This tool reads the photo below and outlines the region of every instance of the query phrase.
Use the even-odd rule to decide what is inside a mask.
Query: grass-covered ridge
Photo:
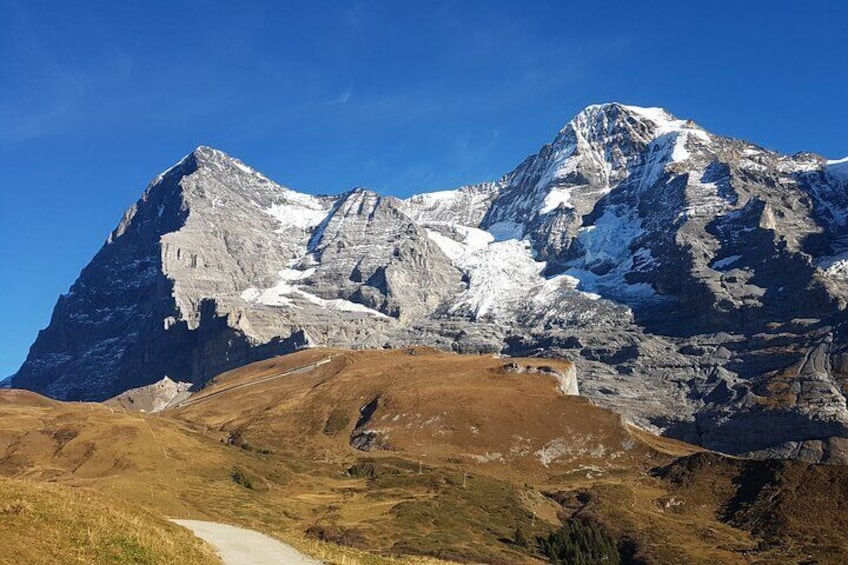
[[[188,531],[152,513],[125,505],[90,490],[31,481],[0,478],[0,531],[2,535],[2,548],[0,552],[0,564],[115,564],[138,565],[210,565],[219,562],[212,549]]]

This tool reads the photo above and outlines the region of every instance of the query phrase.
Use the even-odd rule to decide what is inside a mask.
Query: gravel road
[[[191,530],[194,534],[212,545],[216,550],[225,565],[321,565],[321,562],[308,557],[289,546],[256,531],[219,523],[193,520],[172,520],[172,522]]]

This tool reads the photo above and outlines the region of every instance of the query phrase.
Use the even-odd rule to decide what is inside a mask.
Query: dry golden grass
[[[538,374],[514,374],[502,369],[510,361],[531,365],[558,365],[567,369],[568,362],[536,359],[506,360],[483,356],[462,356],[425,349],[406,351],[365,351],[311,350],[259,363],[222,375],[204,393],[216,397],[175,411],[178,418],[227,432],[256,448],[297,452],[303,456],[328,461],[351,458],[352,451],[349,440],[364,405],[377,398],[377,406],[368,426],[379,430],[386,443],[378,452],[400,453],[423,462],[455,463],[504,477],[539,480],[586,466],[626,468],[655,450],[621,424],[619,416],[591,405],[586,399],[558,394],[554,377]],[[332,362],[305,373],[295,374],[221,394],[230,387],[289,370],[332,355]],[[541,465],[539,450],[548,450],[550,460]]]
[[[449,565],[454,562],[440,560],[433,558],[417,556],[393,556],[379,555],[349,547],[341,546],[336,544],[309,539],[289,538],[289,542],[299,550],[320,560],[330,565]]]
[[[13,565],[28,564],[100,564],[169,565],[177,563],[188,565],[206,565],[220,562],[210,548],[183,528],[178,527],[151,513],[132,508],[86,489],[76,489],[24,480],[0,479],[0,531],[2,535],[0,546],[0,563]]]

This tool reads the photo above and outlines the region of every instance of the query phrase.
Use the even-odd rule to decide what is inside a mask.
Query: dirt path
[[[256,531],[219,523],[193,520],[172,520],[172,522],[191,530],[194,534],[213,546],[225,565],[321,565],[322,562],[309,558],[291,547]]]
[[[307,372],[317,367],[329,363],[333,358],[332,356],[325,359],[270,376],[225,388],[196,398],[191,397],[188,399],[178,403],[172,408],[180,408],[192,405],[231,391],[264,383],[279,378],[299,373]]]

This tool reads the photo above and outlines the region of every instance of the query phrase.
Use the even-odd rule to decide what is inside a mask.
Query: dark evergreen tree
[[[556,565],[620,565],[620,559],[616,544],[602,528],[595,524],[578,521],[572,521],[558,530],[539,540],[539,547],[543,554],[547,556],[550,562]]]

